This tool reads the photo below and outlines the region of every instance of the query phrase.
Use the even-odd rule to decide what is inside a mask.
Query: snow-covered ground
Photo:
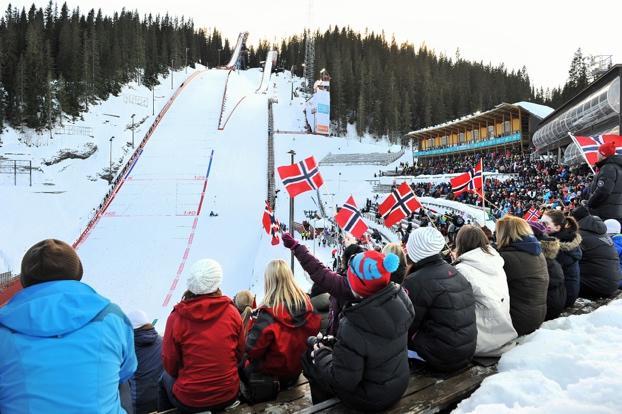
[[[165,318],[184,291],[187,270],[193,261],[210,256],[222,264],[225,274],[222,289],[228,296],[249,287],[261,298],[263,291],[263,272],[268,261],[275,258],[289,258],[289,252],[282,245],[272,247],[260,224],[267,187],[267,99],[275,96],[280,103],[274,105],[275,130],[303,131],[303,97],[290,98],[292,77],[287,73],[273,75],[266,94],[254,93],[261,81],[262,71],[253,70],[230,73],[221,127],[229,119],[223,130],[218,130],[221,101],[228,71],[208,69],[186,84],[158,126],[104,213],[78,247],[85,269],[85,281],[126,309],[141,308],[157,319]],[[13,129],[4,134],[0,153],[10,157],[20,154],[25,158],[36,160],[53,158],[61,149],[69,148],[71,152],[84,151],[86,143],[94,143],[98,149],[87,159],[67,159],[48,167],[42,165],[35,177],[33,187],[1,184],[0,231],[10,236],[0,249],[10,268],[17,274],[22,255],[29,246],[40,239],[52,237],[72,242],[77,239],[110,188],[98,175],[108,168],[110,137],[114,134],[112,159],[122,166],[133,151],[126,143],[132,135],[126,124],[133,112],[141,125],[136,132],[137,144],[152,123],[151,109],[130,104],[130,96],[149,96],[146,88],[130,84],[120,95],[92,108],[76,125],[91,126],[94,137],[68,136],[38,137],[38,146],[26,146]],[[277,134],[275,140],[276,165],[289,164],[289,149],[297,151],[297,161],[313,154],[319,162],[326,154],[399,151],[399,147],[391,147],[384,141],[354,138],[353,134],[345,138],[292,134]],[[352,193],[361,206],[372,193],[372,177],[379,167],[374,165],[321,167],[325,183],[320,191],[329,214]],[[304,220],[304,210],[317,209],[315,194],[307,193],[296,198],[296,222]],[[286,194],[277,177],[280,193],[276,210],[277,218],[287,223],[288,207]],[[168,78],[155,92],[163,105],[171,91]],[[298,265],[294,271],[300,283],[307,289],[311,285]],[[328,262],[331,249],[317,246],[317,255]],[[181,71],[175,74],[175,88],[185,79]]]
[[[42,239],[52,237],[71,242],[75,241],[110,188],[106,180],[97,176],[109,170],[110,152],[112,148],[112,162],[118,166],[124,164],[132,153],[131,115],[135,113],[135,144],[139,143],[156,117],[152,115],[152,102],[156,103],[154,110],[156,115],[177,88],[194,70],[188,67],[187,75],[184,70],[174,73],[172,90],[170,78],[160,78],[161,84],[155,87],[154,94],[146,87],[132,83],[126,85],[118,96],[112,96],[89,109],[82,117],[74,122],[64,120],[64,130],[60,130],[49,140],[49,132],[37,134],[30,131],[22,134],[11,128],[6,128],[1,137],[0,156],[12,160],[31,160],[34,168],[31,188],[27,175],[17,175],[17,187],[13,181],[13,175],[0,174],[0,233],[3,241],[0,247],[0,255],[6,263],[0,272],[11,270],[18,274],[22,256],[30,245]],[[98,149],[88,159],[68,159],[49,166],[43,164],[68,148],[72,152],[81,152],[86,145],[94,145]],[[111,147],[109,139],[114,136]],[[76,133],[69,136],[66,132]]]
[[[562,318],[547,322],[534,333],[521,340],[521,344],[502,356],[498,366],[499,373],[485,379],[480,388],[468,399],[462,402],[453,413],[458,414],[474,413],[487,414],[517,413],[524,414],[540,413],[553,414],[612,414],[622,412],[622,305],[622,300],[618,300],[589,314]]]

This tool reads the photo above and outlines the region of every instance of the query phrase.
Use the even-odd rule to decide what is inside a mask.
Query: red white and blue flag
[[[616,154],[622,154],[622,136],[616,135],[599,135],[597,136],[577,136],[575,137],[580,148],[583,152],[588,163],[593,166],[598,160],[598,150],[601,145],[612,141],[616,147]]]
[[[483,186],[482,183],[483,159],[480,160],[474,169],[469,169],[469,171],[450,179],[453,194],[456,196],[465,192],[475,192],[481,195],[481,191]]]
[[[283,183],[291,198],[293,198],[304,192],[318,189],[323,185],[323,180],[316,162],[313,156],[311,156],[300,162],[286,166],[282,166],[277,168],[278,173]]]
[[[537,222],[538,220],[541,216],[541,212],[537,209],[533,207],[527,211],[523,217],[523,219],[527,221],[528,222]]]
[[[352,234],[357,239],[361,237],[368,229],[368,227],[364,221],[361,214],[356,205],[353,196],[350,196],[335,216],[335,220],[341,229]]]
[[[409,216],[422,206],[410,186],[405,181],[402,184],[392,190],[392,191],[379,206],[378,209],[379,214],[383,217],[385,226],[390,227],[396,223]]]
[[[279,245],[279,235],[280,225],[278,221],[275,217],[274,213],[270,207],[270,205],[267,200],[265,204],[265,209],[263,214],[262,221],[263,226],[268,235],[272,235],[271,245]]]

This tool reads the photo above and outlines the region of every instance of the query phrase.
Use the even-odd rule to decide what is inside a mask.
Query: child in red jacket
[[[238,404],[239,384],[238,366],[241,360],[245,339],[241,317],[231,299],[221,294],[222,269],[218,263],[210,259],[202,259],[192,266],[188,280],[188,288],[181,302],[175,306],[167,321],[163,342],[162,356],[165,371],[161,381],[161,390],[159,400],[159,412],[174,406],[183,412],[218,411]]]
[[[274,260],[268,264],[265,274],[265,294],[262,305],[255,311],[247,338],[246,349],[247,360],[242,371],[242,394],[251,402],[267,401],[275,398],[279,390],[295,384],[302,370],[301,357],[306,350],[308,337],[316,335],[320,328],[320,316],[314,312],[313,307],[308,297],[295,281],[291,270],[284,260]]]

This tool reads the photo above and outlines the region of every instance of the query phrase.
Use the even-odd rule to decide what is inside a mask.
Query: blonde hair
[[[407,263],[406,260],[406,256],[402,247],[400,243],[395,242],[387,244],[382,250],[382,253],[385,255],[392,253],[398,256],[399,260],[399,265],[397,270],[391,273],[391,281],[400,284],[402,283],[405,276],[406,267]]]
[[[244,323],[249,318],[253,310],[252,308],[255,297],[251,291],[248,290],[244,290],[239,292],[234,296],[233,300],[234,304],[240,313]]]
[[[306,309],[310,305],[307,299],[307,296],[297,283],[290,268],[286,262],[281,259],[277,259],[268,263],[265,272],[265,283],[263,304],[268,307],[273,307],[277,308],[282,306],[291,312],[298,310]]]
[[[533,232],[529,224],[524,219],[511,215],[507,215],[496,222],[496,230],[497,246],[499,250],[511,244],[512,241],[517,241],[528,235],[533,235]]]

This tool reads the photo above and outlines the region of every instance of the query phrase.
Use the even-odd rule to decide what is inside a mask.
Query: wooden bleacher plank
[[[435,413],[450,406],[466,397],[479,387],[484,378],[488,377],[496,372],[496,367],[485,367],[475,366],[470,369],[458,375],[450,377],[420,391],[412,394],[401,399],[396,406],[386,413],[405,413],[403,412],[428,414]]]

